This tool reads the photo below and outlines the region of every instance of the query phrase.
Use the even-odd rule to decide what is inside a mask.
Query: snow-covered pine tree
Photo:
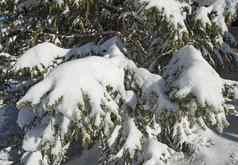
[[[214,68],[236,62],[237,54],[230,48],[237,46],[227,28],[232,19],[236,17],[236,1],[206,1],[148,0],[135,1],[131,0],[97,0],[33,1],[26,0],[20,1],[9,0],[0,2],[0,8],[4,16],[9,18],[9,22],[1,30],[2,59],[4,65],[1,65],[1,99],[4,105],[15,105],[20,110],[17,121],[23,132],[23,137],[18,138],[18,159],[14,157],[13,161],[18,164],[31,165],[59,165],[71,158],[70,149],[77,143],[80,147],[81,162],[85,161],[83,157],[94,155],[93,164],[167,164],[171,159],[195,152],[199,145],[194,142],[196,132],[201,129],[216,128],[220,133],[228,124],[225,116],[236,111],[231,101],[237,98],[237,82],[222,79]],[[17,143],[13,141],[10,145]]]

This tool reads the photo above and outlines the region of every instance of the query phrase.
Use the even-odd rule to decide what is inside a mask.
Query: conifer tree
[[[62,164],[71,158],[70,151],[74,143],[79,143],[81,150],[81,156],[90,151],[97,152],[99,158],[95,160],[96,164],[144,164],[148,165],[165,164],[172,157],[181,154],[192,154],[196,149],[190,138],[194,128],[204,129],[215,128],[220,132],[229,125],[226,115],[236,112],[236,107],[230,102],[236,98],[237,82],[223,79],[216,71],[217,68],[237,65],[237,55],[232,48],[237,46],[237,42],[227,30],[228,25],[236,18],[236,1],[233,5],[225,3],[219,8],[219,1],[211,1],[205,4],[190,0],[168,0],[168,4],[161,0],[55,0],[51,1],[45,0],[6,0],[0,2],[0,8],[2,19],[0,27],[1,32],[0,37],[0,102],[1,106],[13,105],[19,109],[18,124],[23,131],[18,140],[9,141],[9,146],[16,145],[17,157],[13,160],[15,164],[30,165],[58,165]],[[170,6],[176,11],[171,13]]]

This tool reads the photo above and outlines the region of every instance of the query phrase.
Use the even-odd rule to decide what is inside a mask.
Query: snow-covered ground
[[[198,145],[200,145],[199,147],[193,155],[187,159],[178,160],[172,161],[171,165],[173,164],[176,165],[237,165],[238,163],[238,131],[237,127],[238,123],[238,117],[233,115],[230,119],[231,125],[226,129],[225,129],[223,133],[219,135],[214,131],[210,129],[208,129],[205,131],[201,131],[197,133],[197,138],[194,140],[196,140]]]

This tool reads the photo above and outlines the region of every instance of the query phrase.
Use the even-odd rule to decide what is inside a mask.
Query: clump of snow
[[[36,45],[35,47],[34,47],[26,51],[17,61],[14,67],[15,70],[23,69],[24,68],[43,67],[47,67],[50,65],[52,65],[52,62],[57,58],[65,56],[69,51],[69,50],[58,47],[55,45],[51,43],[47,42]]]
[[[192,114],[202,109],[205,110],[205,116],[203,116],[204,119],[217,128],[219,132],[222,132],[223,128],[229,125],[226,119],[225,115],[224,106],[225,102],[223,94],[224,85],[224,81],[202,56],[201,52],[192,46],[188,45],[180,49],[177,53],[172,59],[169,63],[166,69],[165,74],[165,78],[169,88],[170,98],[179,104],[180,109],[185,110]]]
[[[198,8],[196,18],[200,20],[205,24],[207,23],[209,24],[212,22],[214,22],[217,26],[221,28],[222,32],[228,32],[228,28],[225,21],[225,16],[229,14],[230,14],[232,18],[236,13],[236,7],[238,3],[236,0],[209,0],[211,1],[205,0],[201,1],[197,1],[200,5],[199,10]],[[210,18],[208,16],[210,13],[214,12],[216,13],[214,18],[211,21]]]
[[[128,151],[132,159],[134,157],[136,150],[141,150],[142,146],[141,147],[141,142],[143,135],[138,129],[136,125],[135,124],[134,119],[130,118],[128,118],[128,120],[123,124],[127,125],[125,126],[124,130],[123,130],[127,137],[126,136],[126,140],[119,152],[117,153],[115,157],[117,158],[121,158],[122,157],[124,152],[127,151]]]
[[[139,87],[142,91],[142,97],[141,95],[142,102],[147,103],[144,105],[144,109],[147,110],[153,111],[164,110],[175,111],[176,109],[176,105],[171,102],[166,94],[166,85],[164,80],[161,76],[154,74],[150,73],[150,72],[143,68],[139,68],[135,70],[135,81]]]
[[[62,62],[74,58],[79,58],[87,56],[98,55],[102,55],[106,57],[112,57],[119,54],[120,55],[122,54],[120,50],[116,47],[121,45],[120,41],[119,43],[117,36],[112,38],[99,45],[97,45],[93,42],[88,43],[81,46],[77,48],[64,49],[59,47],[54,44],[47,42],[42,43],[35,46],[28,50],[21,56],[17,59],[13,69],[17,71],[25,68],[29,68],[32,69],[36,67],[41,70],[48,67]]]
[[[11,165],[15,162],[12,161],[4,160],[0,160],[0,164],[3,165]]]
[[[226,1],[227,0],[217,0],[213,5],[212,3],[213,10],[217,12],[217,16],[215,17],[213,21],[218,25],[216,26],[219,26],[222,30],[224,32],[228,31],[228,28],[225,21],[225,15],[224,17],[226,7],[228,7]]]
[[[11,147],[6,147],[8,148],[5,148],[1,150],[0,151],[0,164],[3,165],[10,165],[14,163],[14,162],[10,160],[11,158],[10,153],[12,149]]]
[[[205,27],[206,24],[209,24],[210,26],[211,22],[211,21],[208,15],[211,13],[212,9],[212,7],[205,7],[203,6],[199,8],[196,12],[196,14],[195,19],[200,20],[201,20],[201,21]]]
[[[40,151],[35,151],[37,152],[30,153],[26,152],[23,156],[22,161],[21,159],[22,163],[24,163],[26,165],[34,165],[32,164],[37,165],[42,165],[42,155]]]
[[[185,25],[184,21],[186,18],[186,14],[182,12],[184,11],[182,10],[184,7],[188,7],[188,4],[184,2],[180,2],[176,0],[141,0],[143,2],[148,2],[148,4],[147,8],[153,7],[157,7],[159,10],[164,11],[164,13],[169,20],[174,24],[175,28],[178,28],[179,24],[182,28],[181,31],[187,31],[186,25]]]
[[[57,60],[61,60],[61,62],[64,58],[66,60],[75,57],[82,57],[87,55],[91,55],[93,51],[97,52],[98,47],[93,43],[89,43],[82,46],[78,48],[66,49],[61,48],[53,44],[48,42],[44,42],[33,47],[24,53],[22,56],[18,58],[16,63],[14,67],[14,70],[18,70],[26,68],[30,68],[31,69],[35,67],[36,67],[41,70],[50,66],[54,64]]]
[[[163,165],[167,164],[166,162],[168,161],[174,152],[174,151],[165,144],[158,142],[158,140],[156,139],[151,139],[153,138],[149,139],[148,139],[145,144],[144,155],[143,155],[145,162],[144,161],[143,165]]]
[[[40,103],[44,96],[45,104],[50,106],[55,104],[58,99],[63,96],[62,102],[57,106],[57,110],[61,112],[65,115],[72,119],[76,117],[78,113],[78,104],[83,102],[85,96],[87,96],[90,101],[91,106],[92,104],[90,115],[98,117],[104,113],[101,107],[101,103],[105,104],[109,102],[106,100],[110,98],[109,94],[105,94],[106,87],[109,85],[120,92],[124,96],[124,73],[123,68],[119,68],[114,65],[111,61],[102,57],[89,57],[86,58],[69,62],[62,65],[57,68],[47,76],[44,80],[32,87],[22,99],[18,103],[18,105],[25,102],[29,102],[33,105],[36,105]],[[111,103],[107,104],[112,112],[117,114],[116,109],[117,106]]]
[[[200,51],[193,47],[194,46],[189,45],[182,48],[177,53],[172,59],[168,65],[166,69],[166,75],[165,73],[167,83],[173,88],[177,88],[179,90],[173,95],[177,98],[181,99],[187,97],[190,93],[196,98],[199,104],[203,107],[208,106],[212,107],[218,111],[222,110],[223,108],[224,99],[222,93],[223,85],[223,81],[217,73],[208,63],[203,57]]]

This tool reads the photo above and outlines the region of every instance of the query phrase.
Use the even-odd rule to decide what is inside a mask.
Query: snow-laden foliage
[[[189,45],[179,50],[175,56],[172,59],[166,68],[165,75],[166,80],[169,85],[169,88],[173,90],[172,93],[174,98],[182,99],[186,98],[189,94],[193,95],[197,99],[199,104],[203,107],[207,105],[213,108],[213,109],[222,110],[222,106],[224,102],[223,96],[222,95],[223,81],[213,68],[209,65],[198,50],[193,47],[194,46]]]
[[[180,27],[181,31],[187,30],[186,27],[185,22],[186,16],[186,12],[183,12],[182,9],[186,7],[190,8],[189,7],[189,4],[184,2],[180,2],[176,0],[169,0],[165,1],[161,0],[142,0],[143,2],[147,2],[148,4],[147,8],[156,7],[160,10],[163,11],[168,20],[170,20],[174,25],[176,29],[179,29]]]
[[[109,149],[109,154],[111,158],[109,160],[104,154],[101,161],[116,162],[124,162],[133,161],[138,151],[142,150],[143,142],[147,139],[142,132],[144,129],[149,133],[151,138],[159,134],[159,125],[155,120],[150,122],[141,128],[137,125],[139,121],[133,117],[136,104],[135,96],[134,92],[125,90],[124,81],[126,70],[132,70],[136,69],[135,65],[124,56],[116,45],[112,45],[108,50],[105,57],[88,57],[64,63],[55,69],[50,73],[40,82],[33,86],[17,104],[21,110],[18,117],[18,123],[26,132],[24,138],[22,147],[25,152],[22,158],[22,162],[29,165],[37,159],[41,160],[44,164],[58,164],[64,160],[64,156],[69,146],[75,141],[80,140],[82,147],[86,149],[97,143]],[[145,91],[147,83],[142,82],[144,85],[143,100],[148,101],[149,94],[152,90]],[[140,75],[142,76],[154,76],[150,79],[160,80],[155,76],[147,72]],[[153,89],[158,91],[159,85]],[[150,148],[147,152],[152,152]],[[146,82],[146,79],[141,80]]]
[[[172,55],[180,48],[192,42],[197,48],[201,50],[202,54],[209,63],[217,67],[222,66],[224,67],[233,62],[234,54],[229,48],[224,51],[223,45],[232,46],[228,41],[232,35],[227,35],[229,25],[236,16],[236,11],[237,1],[229,0],[221,0],[202,2],[179,0],[158,1],[152,0],[126,0],[122,1],[112,0],[106,2],[103,0],[94,1],[81,0],[51,1],[46,0],[42,1],[19,1],[11,0],[2,2],[0,6],[4,14],[9,17],[7,25],[3,27],[0,39],[5,51],[13,55],[18,56],[22,54],[31,47],[46,41],[52,42],[63,47],[75,47],[92,41],[97,43],[100,39],[104,40],[113,36],[120,36],[129,52],[128,56],[141,66],[148,68],[154,72],[162,72],[157,67],[158,63],[162,67],[167,64]],[[224,34],[227,38],[223,41]]]
[[[87,162],[86,157],[95,164],[127,164],[164,165],[169,163],[174,158],[197,153],[200,148],[200,138],[196,138],[198,129],[202,133],[203,129],[216,128],[220,133],[228,124],[225,115],[236,113],[237,106],[234,101],[238,98],[237,82],[222,79],[215,69],[219,67],[231,67],[230,63],[237,63],[237,54],[232,47],[237,47],[237,40],[227,31],[229,25],[236,15],[236,7],[237,1],[229,0],[196,1],[180,0],[157,1],[153,0],[126,0],[122,1],[84,0],[48,1],[10,0],[0,2],[0,9],[6,19],[0,28],[0,62],[0,104],[6,106],[11,105],[19,109],[17,123],[21,127],[23,135],[9,143],[9,147],[0,151],[16,164],[31,165],[59,165],[71,159],[73,147],[78,146],[80,163]],[[8,158],[3,158],[4,163],[9,163]],[[15,157],[9,154],[15,152]]]
[[[163,77],[151,73],[143,68],[137,68],[135,64],[124,56],[117,44],[116,39],[112,39],[99,46],[105,50],[103,57],[94,56],[77,59],[61,64],[47,74],[43,80],[31,87],[25,95],[18,101],[17,106],[20,110],[18,117],[18,123],[25,132],[22,146],[23,154],[20,161],[24,164],[29,165],[38,162],[45,165],[52,164],[58,165],[67,160],[67,153],[75,143],[79,143],[81,150],[85,151],[100,147],[102,151],[96,151],[99,155],[99,159],[95,162],[109,164],[142,163],[147,165],[164,164],[174,155],[179,154],[174,150],[181,150],[189,153],[193,151],[193,146],[191,142],[194,137],[192,127],[206,128],[213,125],[221,131],[228,125],[225,115],[225,98],[223,94],[224,82],[216,72],[202,56],[200,51],[191,46],[187,46],[178,51],[167,66]],[[28,58],[35,59],[34,54]]]
[[[177,103],[177,107],[179,112],[176,119],[180,118],[180,122],[176,121],[174,125],[173,136],[178,136],[177,140],[182,140],[181,145],[187,138],[191,134],[190,127],[195,123],[199,124],[201,127],[205,127],[204,124],[204,120],[209,125],[215,126],[221,133],[224,127],[229,126],[225,116],[225,103],[223,94],[224,86],[224,81],[216,72],[207,62],[202,56],[201,52],[194,48],[193,46],[189,45],[179,50],[175,56],[172,59],[166,68],[165,75],[164,75],[168,88],[169,97],[175,102]],[[183,130],[183,124],[186,127]]]

